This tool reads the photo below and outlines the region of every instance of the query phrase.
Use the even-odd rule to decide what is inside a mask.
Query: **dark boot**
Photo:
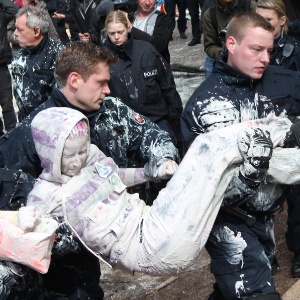
[[[213,287],[214,291],[209,295],[208,300],[225,300],[225,299],[222,294],[221,291],[218,286],[216,282]]]
[[[296,253],[295,252],[294,257],[292,261],[292,267],[291,269],[292,277],[300,277],[300,254]]]
[[[280,295],[276,292],[272,292],[274,293],[265,293],[257,294],[250,296],[246,298],[242,298],[244,299],[251,300],[249,299],[262,300],[280,300],[282,299]]]

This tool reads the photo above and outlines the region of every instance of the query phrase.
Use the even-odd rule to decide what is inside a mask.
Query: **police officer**
[[[105,98],[110,91],[108,87],[109,76],[109,65],[115,62],[115,58],[110,52],[91,43],[75,42],[71,46],[64,49],[58,58],[55,72],[57,80],[58,88],[54,88],[50,99],[43,104],[37,109],[16,128],[0,140],[0,158],[2,170],[8,179],[8,171],[12,171],[11,181],[15,180],[11,186],[5,187],[9,182],[1,182],[0,198],[1,200],[7,196],[8,208],[16,201],[24,200],[34,181],[40,174],[43,168],[36,152],[30,129],[30,124],[34,116],[40,111],[50,107],[69,107],[78,110],[87,116],[90,123],[90,134],[92,143],[96,144],[106,155],[112,157],[120,168],[127,166],[129,157],[133,155],[141,162],[151,164],[153,175],[157,171],[156,167],[163,163],[164,158],[178,160],[178,151],[172,143],[168,134],[148,119],[139,115],[117,99],[110,97]],[[103,294],[99,286],[100,268],[98,259],[81,247],[81,251],[57,257],[52,256],[52,263],[48,273],[42,276],[43,288],[51,295],[51,299],[58,297],[88,299],[102,299]],[[38,280],[33,282],[33,286],[38,286]],[[31,295],[31,299],[39,298],[35,295]],[[28,286],[27,292],[33,287]],[[51,126],[51,119],[48,124]]]
[[[273,25],[275,29],[274,32],[274,48],[271,54],[270,64],[280,66],[284,68],[296,71],[300,71],[300,46],[299,41],[287,35],[287,18],[285,5],[282,0],[259,0],[257,3],[256,12],[261,15]],[[288,229],[286,233],[286,240],[288,248],[290,251],[294,252],[294,255],[291,272],[293,277],[300,277],[300,224],[299,219],[300,203],[299,199],[300,189],[299,185],[286,187],[285,192],[288,205]]]

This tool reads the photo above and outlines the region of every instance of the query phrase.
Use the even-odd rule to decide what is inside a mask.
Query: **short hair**
[[[58,88],[62,88],[66,85],[68,76],[72,72],[76,72],[81,75],[85,82],[90,76],[96,72],[97,67],[98,63],[102,62],[110,65],[116,62],[117,58],[113,53],[103,47],[98,46],[92,43],[86,42],[76,41],[71,43],[60,51],[57,57],[56,62],[56,66],[54,74],[57,82]]]
[[[267,20],[258,14],[250,11],[246,12],[242,12],[233,17],[229,23],[227,28],[226,39],[226,41],[228,37],[233,36],[237,41],[239,44],[245,36],[245,32],[247,28],[256,28],[258,27],[270,32],[273,34],[274,28]]]
[[[27,17],[26,26],[32,29],[35,29],[36,27],[40,28],[40,30],[43,36],[49,32],[49,26],[50,26],[48,17],[48,11],[43,8],[31,6],[24,6],[23,8],[19,9],[18,13],[16,14],[16,18],[18,18],[22,16],[22,15],[26,15]]]
[[[281,0],[258,0],[256,7],[267,9],[270,9],[275,11],[279,19],[280,18],[285,16],[288,21],[288,19],[286,15],[286,8],[284,2]],[[287,21],[284,26],[284,30],[286,34],[288,30]]]
[[[89,135],[89,127],[86,121],[87,120],[81,120],[74,126],[68,136],[69,137],[67,138],[72,140],[82,136]]]
[[[105,21],[105,27],[107,30],[107,26],[112,23],[119,23],[123,24],[128,30],[128,24],[127,19],[123,12],[119,10],[115,10],[117,11],[113,11],[108,14]]]

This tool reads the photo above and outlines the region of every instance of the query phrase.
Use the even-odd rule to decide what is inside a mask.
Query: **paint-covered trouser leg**
[[[264,223],[260,223],[259,219],[252,228],[248,227],[244,223],[225,213],[220,212],[213,227],[207,243],[206,247],[211,257],[211,271],[214,275],[218,285],[225,299],[232,300],[250,296],[254,294],[265,293],[271,293],[276,292],[272,276],[270,263],[261,242],[263,242],[269,249],[274,241],[268,230],[265,223],[269,225],[268,220]]]

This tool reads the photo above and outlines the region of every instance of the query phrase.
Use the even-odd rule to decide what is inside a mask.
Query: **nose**
[[[73,167],[77,167],[76,168],[80,166],[81,165],[81,161],[79,155],[77,155],[73,157],[73,159],[72,163]]]
[[[264,51],[262,51],[261,54],[261,62],[266,63],[264,64],[268,64],[270,60],[270,53],[266,50]]]
[[[103,94],[107,95],[110,94],[110,90],[108,84],[106,84],[103,89],[103,91],[102,89]]]
[[[13,33],[14,36],[18,36],[18,32],[16,28],[15,31]]]

